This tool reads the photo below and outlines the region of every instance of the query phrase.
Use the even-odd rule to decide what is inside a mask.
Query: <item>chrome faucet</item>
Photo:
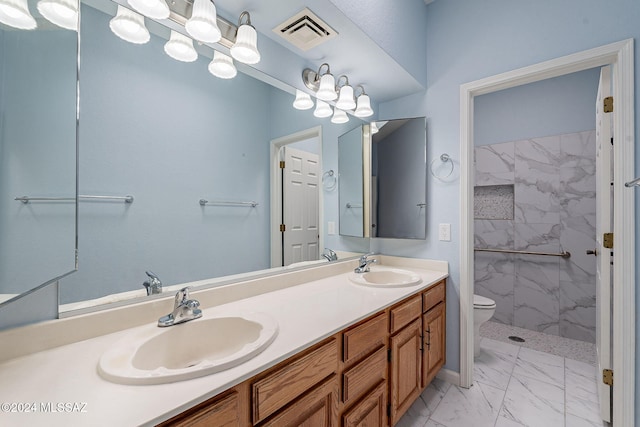
[[[149,279],[142,284],[146,289],[148,296],[154,294],[158,294],[162,293],[162,284],[160,280],[157,275],[150,271],[145,272]]]
[[[189,299],[189,288],[185,287],[178,291],[175,296],[174,307],[173,312],[158,319],[158,327],[167,327],[199,318],[202,316],[202,310],[198,308],[200,304],[197,300]]]
[[[369,265],[373,263],[377,263],[377,259],[369,259],[368,257],[372,255],[374,255],[373,251],[372,253],[368,253],[361,256],[359,260],[359,266],[353,270],[356,273],[365,273],[370,271],[370,269]]]
[[[337,259],[337,254],[332,250],[326,247],[322,255],[322,256],[330,262],[332,261],[336,261],[338,258]]]

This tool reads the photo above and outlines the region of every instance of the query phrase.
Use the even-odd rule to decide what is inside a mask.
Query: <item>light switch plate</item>
[[[327,226],[327,234],[330,235],[335,235],[335,222],[333,221],[328,221]]]
[[[451,224],[446,223],[442,223],[440,224],[439,225],[439,240],[442,241],[451,241]]]

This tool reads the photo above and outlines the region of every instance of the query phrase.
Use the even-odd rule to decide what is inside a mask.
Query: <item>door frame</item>
[[[460,205],[460,387],[471,387],[473,379],[473,340],[474,234],[473,211],[474,184],[473,139],[474,97],[518,86],[606,65],[612,65],[612,81],[615,110],[613,129],[616,141],[613,148],[614,170],[614,206],[615,262],[613,268],[615,283],[613,294],[613,366],[616,382],[613,391],[613,415],[616,425],[633,425],[635,421],[635,301],[635,217],[634,190],[624,187],[624,182],[633,179],[635,131],[634,100],[634,63],[633,38],[621,41],[464,84],[460,86],[460,156],[461,160]]]
[[[279,166],[281,148],[287,145],[300,141],[313,138],[318,138],[319,156],[319,170],[322,171],[323,156],[322,133],[322,126],[319,125],[305,130],[274,139],[270,141],[270,234],[271,248],[270,253],[271,267],[282,267],[282,236],[280,231],[280,227],[282,214],[282,179]],[[319,191],[319,210],[318,214],[319,226],[318,230],[319,236],[319,249],[324,248],[324,212],[323,191]],[[321,182],[318,183],[321,189]]]

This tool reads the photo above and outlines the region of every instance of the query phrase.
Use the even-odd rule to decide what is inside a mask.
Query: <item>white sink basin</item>
[[[371,268],[371,272],[361,273],[350,273],[349,278],[353,283],[366,286],[377,287],[395,287],[412,286],[421,283],[422,279],[418,274],[402,269],[378,266],[376,266]]]
[[[125,337],[102,355],[98,367],[99,374],[106,380],[122,384],[158,384],[180,381],[207,375],[234,367],[247,361],[263,351],[277,336],[278,328],[277,321],[260,312],[222,317],[205,317],[166,328],[159,328],[155,324],[141,329]]]

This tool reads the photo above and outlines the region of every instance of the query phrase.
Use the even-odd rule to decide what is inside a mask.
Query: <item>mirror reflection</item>
[[[274,266],[322,261],[324,231],[319,220],[324,209],[321,185],[324,146],[337,146],[337,136],[361,122],[351,118],[349,123],[337,125],[314,118],[310,111],[299,111],[292,108],[295,90],[284,91],[240,72],[232,79],[215,78],[207,69],[214,52],[210,47],[195,44],[198,57],[193,63],[181,62],[165,54],[164,45],[170,37],[169,29],[145,18],[151,39],[145,44],[131,44],[110,31],[109,22],[116,14],[116,3],[92,1],[82,5],[81,15],[80,146],[79,168],[80,193],[132,196],[131,204],[120,200],[82,202],[79,207],[79,271],[61,282],[61,310],[65,311],[147,295],[143,284],[148,270],[161,280],[166,292],[170,286],[201,280],[264,270]],[[286,182],[273,165],[285,159],[285,149],[293,166],[308,178],[315,177],[315,195],[292,192],[271,183]],[[288,230],[295,231],[305,220],[298,217],[305,213],[309,224],[302,238],[274,247],[272,234],[282,240],[278,227],[284,214],[274,193],[300,208]],[[322,140],[304,141],[289,136],[322,125]],[[283,138],[300,144],[273,144]],[[298,151],[305,152],[306,160],[301,160]]]
[[[76,127],[77,33],[44,19],[39,10],[46,14],[50,9],[30,0],[28,7],[32,15],[18,16],[3,15],[1,21],[10,25],[0,24],[0,302],[4,301],[75,270],[76,228]]]
[[[426,184],[427,174],[426,151],[426,117],[373,122],[353,129],[339,138],[340,192],[340,234],[346,236],[410,239],[426,239]]]

